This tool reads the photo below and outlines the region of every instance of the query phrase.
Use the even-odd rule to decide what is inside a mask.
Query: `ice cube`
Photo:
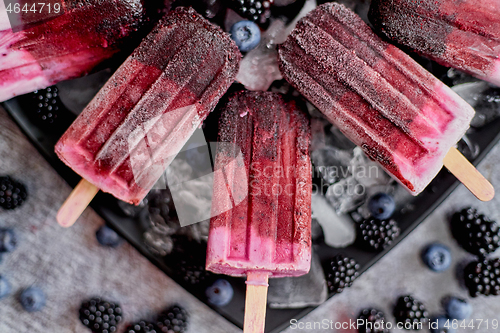
[[[267,30],[262,36],[258,46],[246,54],[240,64],[240,68],[236,80],[242,84],[249,90],[268,90],[273,81],[282,79],[278,64],[276,45],[280,42],[277,38],[282,36],[285,26],[283,20],[274,20]]]
[[[468,159],[471,160],[475,159],[479,154],[480,153],[480,149],[479,145],[471,140],[470,139],[467,135],[464,135],[457,145],[458,150]]]
[[[301,308],[309,306],[316,306],[321,304],[326,301],[328,295],[326,283],[323,270],[320,263],[319,257],[313,252],[310,272],[308,274],[298,277],[273,278],[269,280],[268,301],[269,308],[282,309]]]
[[[188,239],[197,241],[199,243],[203,242],[207,242],[208,238],[209,230],[210,220],[206,220],[201,222],[180,228],[177,232],[176,234],[179,235],[184,235],[188,237]]]
[[[367,190],[368,188],[376,186],[385,186],[389,184],[392,180],[390,176],[376,163],[368,158],[364,153],[360,147],[356,147],[353,151],[353,157],[349,164],[351,168],[353,177],[357,180],[357,182]]]
[[[314,167],[315,174],[321,176],[324,181],[329,184],[335,183],[342,179],[346,178],[352,175],[349,167],[351,159],[353,158],[352,151],[341,150],[335,147],[330,146],[326,146],[322,148],[315,150],[311,153],[311,157]]]
[[[338,215],[330,204],[328,203],[323,195],[319,193],[313,193],[311,201],[312,213],[313,217],[321,226],[323,232],[325,244],[329,246],[338,248],[345,247],[353,243],[356,237],[356,231],[354,223],[347,215]]]
[[[353,176],[343,179],[332,185],[328,187],[325,197],[335,210],[337,214],[343,214],[351,211],[355,209],[362,204],[363,204],[366,198],[366,194],[365,189]]]
[[[171,253],[173,249],[173,242],[170,236],[160,235],[151,230],[147,230],[143,235],[144,241],[150,251],[154,254],[161,256],[165,256]]]
[[[487,124],[496,119],[500,116],[500,88],[493,86],[486,82],[480,81],[482,82],[465,83],[454,86],[452,89],[475,109],[476,113],[471,122],[471,127],[479,128]]]

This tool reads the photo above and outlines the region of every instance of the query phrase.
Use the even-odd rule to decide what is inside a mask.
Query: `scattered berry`
[[[54,123],[57,119],[59,110],[60,102],[58,95],[58,89],[56,86],[52,86],[45,89],[34,91],[33,95],[36,105],[36,112],[39,118],[42,122],[50,124]]]
[[[458,212],[453,215],[451,222],[451,230],[453,235],[460,245],[467,251],[473,254],[485,256],[485,255],[493,252],[500,247],[500,229],[498,225],[495,221],[491,221],[488,217],[478,213],[476,209],[470,208],[466,208]]]
[[[186,310],[178,305],[174,305],[161,313],[158,317],[157,322],[157,326],[160,332],[171,333],[179,333],[186,332],[188,324],[188,314]]]
[[[470,297],[476,297],[482,294],[483,295],[487,296],[500,294],[500,259],[491,259],[493,260],[484,259],[472,262],[467,265],[464,270],[464,275],[465,283],[469,291]]]
[[[195,241],[190,240],[186,237],[180,236],[178,237],[173,237],[174,241],[174,247],[171,253],[166,258],[167,263],[176,277],[183,283],[193,287],[199,288],[200,293],[205,290],[207,285],[211,284],[215,275],[205,269],[205,255],[199,255],[206,253],[206,244],[201,244]]]
[[[377,193],[369,199],[368,208],[374,218],[383,220],[387,219],[391,217],[395,210],[395,203],[393,197],[385,193]]]
[[[422,260],[432,271],[437,272],[442,272],[446,270],[450,267],[452,260],[451,252],[447,247],[441,244],[436,243],[430,245],[426,247],[422,253]]]
[[[418,323],[421,323],[423,328],[428,320],[428,314],[423,304],[409,295],[405,296],[401,296],[398,300],[393,313],[395,317],[397,323],[402,323],[404,329],[414,329],[414,330],[419,328]]]
[[[21,292],[19,297],[19,301],[24,309],[29,312],[35,312],[40,310],[44,307],[46,302],[46,298],[44,292],[40,289],[36,287],[30,287]]]
[[[124,333],[160,333],[162,332],[158,330],[155,325],[146,321],[142,320],[134,324],[129,325],[125,330]]]
[[[122,238],[112,229],[104,225],[97,230],[96,235],[97,241],[103,246],[112,247],[116,247],[122,243]]]
[[[27,197],[27,193],[26,188],[21,182],[17,181],[9,176],[2,176],[0,179],[0,206],[5,209],[9,210],[17,208],[23,204]]]
[[[215,283],[206,289],[206,295],[210,304],[217,306],[224,306],[228,304],[232,300],[234,292],[232,285],[226,280],[222,279],[217,279]]]
[[[232,26],[230,31],[231,37],[235,42],[241,52],[247,52],[255,48],[259,43],[261,38],[261,34],[260,29],[254,22],[250,21],[239,21]]]
[[[435,318],[431,319],[430,328],[431,333],[455,333],[456,331],[451,327],[452,323],[450,319],[445,316],[441,315],[442,316],[433,317]]]
[[[82,303],[79,311],[81,322],[94,333],[111,333],[117,331],[117,324],[122,320],[122,311],[119,305],[104,300],[100,298],[93,298]]]
[[[376,309],[365,309],[361,311],[358,317],[358,320],[362,320],[363,324],[359,325],[358,328],[359,333],[389,333],[389,331],[386,327],[386,323],[387,321],[385,317],[383,312]]]
[[[464,300],[454,297],[450,297],[444,300],[444,307],[446,311],[448,318],[453,319],[462,320],[466,319],[470,317],[472,313],[472,308],[470,304]]]
[[[0,252],[13,252],[17,246],[18,240],[17,242],[17,237],[15,233],[12,229],[0,229]]]
[[[267,19],[270,14],[270,8],[274,0],[231,0],[232,7],[237,13],[243,17],[256,22],[264,23]]]
[[[342,255],[338,255],[331,260],[329,266],[325,269],[327,284],[330,293],[335,294],[341,293],[344,289],[351,286],[353,282],[359,275],[359,265],[354,259],[346,257]]]
[[[389,220],[367,219],[358,225],[357,238],[357,243],[362,247],[370,251],[380,251],[393,242],[400,234],[400,228],[397,222],[393,220]]]
[[[7,279],[0,275],[0,299],[1,299],[7,296],[11,293],[11,286]]]
[[[195,262],[191,262],[191,260],[188,256],[187,258],[179,258],[177,269],[178,274],[180,274],[183,281],[193,286],[201,284],[207,280],[211,277],[211,273],[205,270],[205,264],[199,260],[195,258]]]

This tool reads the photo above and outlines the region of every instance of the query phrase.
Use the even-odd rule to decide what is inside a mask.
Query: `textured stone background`
[[[95,232],[104,221],[89,208],[73,228],[67,229],[60,228],[55,221],[56,208],[60,206],[71,190],[21,133],[4,111],[0,108],[0,174],[10,174],[27,184],[30,198],[21,208],[10,212],[0,210],[0,226],[15,227],[20,237],[19,248],[13,253],[5,256],[0,268],[0,273],[8,278],[13,286],[14,294],[0,301],[0,333],[89,333],[79,321],[77,313],[81,300],[98,294],[122,304],[126,322],[137,320],[159,311],[170,304],[178,303],[186,307],[192,316],[188,332],[197,333],[240,332],[238,329],[188,293],[160,271],[128,244],[115,249],[107,249],[99,246],[95,239]],[[441,313],[440,299],[449,293],[467,298],[467,294],[454,277],[454,269],[441,273],[433,273],[425,268],[419,258],[420,249],[431,241],[441,241],[453,249],[454,265],[470,257],[453,242],[446,223],[448,214],[467,205],[475,206],[495,219],[500,220],[500,194],[490,203],[480,203],[461,185],[447,200],[408,237],[380,261],[357,280],[353,287],[332,298],[300,321],[304,323],[324,320],[345,321],[356,317],[360,309],[369,306],[376,306],[388,314],[388,319],[393,320],[390,309],[399,295],[411,293],[424,302],[431,313]],[[41,312],[30,314],[21,309],[16,299],[18,291],[30,285],[37,285],[45,291],[48,297],[47,305]],[[500,319],[500,298],[481,298],[470,300],[474,308],[472,319]],[[497,145],[480,166],[480,170],[496,187],[500,189],[500,174],[494,170],[500,163],[500,145]],[[288,329],[284,332],[331,332],[336,330]],[[460,330],[457,332],[496,332],[491,328]]]

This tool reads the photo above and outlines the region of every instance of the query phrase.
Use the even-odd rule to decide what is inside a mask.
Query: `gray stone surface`
[[[20,245],[14,253],[5,256],[0,268],[0,273],[8,278],[13,286],[14,294],[0,301],[0,333],[89,333],[78,321],[77,310],[82,299],[98,295],[120,302],[124,310],[126,321],[132,321],[152,314],[173,303],[179,303],[187,308],[191,314],[190,333],[242,332],[192,296],[160,271],[126,243],[117,249],[108,249],[99,246],[95,239],[95,232],[103,222],[91,209],[87,210],[74,227],[67,229],[60,228],[55,221],[56,210],[70,192],[70,188],[30,144],[4,112],[0,111],[0,174],[10,174],[26,183],[29,191],[29,199],[20,209],[9,212],[0,210],[0,226],[14,227],[19,231]],[[420,249],[430,242],[439,241],[449,246],[453,254],[453,266],[470,257],[453,242],[446,223],[447,214],[467,205],[475,206],[495,219],[500,220],[500,194],[490,203],[480,203],[461,185],[442,205],[399,245],[358,279],[351,288],[327,301],[299,322],[303,324],[324,319],[343,322],[355,318],[361,309],[368,306],[377,306],[393,320],[390,308],[400,294],[411,293],[424,302],[431,313],[441,312],[440,299],[449,294],[467,297],[466,289],[461,288],[454,276],[454,269],[441,273],[434,273],[426,269],[419,259]],[[19,290],[30,285],[37,285],[45,291],[48,297],[47,305],[41,312],[30,314],[21,309],[15,297]],[[500,297],[469,299],[474,307],[472,319],[500,319]],[[500,163],[500,145],[497,145],[478,168],[499,190],[500,186],[500,174],[495,171]],[[294,329],[290,327],[283,332],[356,332],[352,330],[308,329]],[[460,329],[456,332],[470,332],[487,333],[500,331],[485,327],[479,329]]]
[[[151,315],[174,303],[183,305],[192,314],[188,333],[221,333],[240,331],[174,282],[127,243],[116,249],[102,248],[95,239],[95,231],[105,222],[89,208],[72,228],[64,229],[58,226],[55,218],[56,210],[72,190],[58,175],[27,140],[7,115],[0,107],[0,174],[9,174],[25,183],[28,187],[29,197],[22,207],[12,211],[0,210],[0,227],[14,227],[19,237],[19,246],[13,253],[5,255],[0,267],[0,274],[8,278],[12,285],[13,294],[0,301],[0,333],[90,333],[78,320],[79,305],[83,299],[98,295],[120,303],[123,309],[125,322],[138,320]],[[47,306],[38,313],[28,313],[21,308],[16,297],[21,289],[33,285],[40,287],[47,295]],[[121,324],[121,332],[126,326]]]
[[[268,302],[269,307],[277,309],[302,308],[309,306],[316,306],[325,302],[328,295],[327,286],[323,269],[321,266],[320,260],[316,253],[312,253],[311,269],[308,274],[297,277],[287,277],[275,279],[269,279]]]
[[[455,269],[458,264],[473,257],[459,247],[452,237],[447,224],[449,214],[460,208],[472,205],[495,220],[500,221],[500,197],[499,193],[491,202],[484,203],[478,200],[461,184],[420,226],[378,262],[354,282],[353,286],[342,293],[333,297],[298,322],[302,325],[325,320],[336,322],[346,322],[357,317],[361,309],[373,306],[383,311],[390,321],[394,322],[391,308],[401,294],[412,294],[424,303],[431,314],[443,313],[440,301],[444,296],[452,294],[469,300],[473,307],[471,319],[475,320],[476,329],[458,328],[457,333],[468,332],[487,333],[500,332],[500,297],[479,297],[475,299],[470,298],[466,289],[462,288],[455,277]],[[442,273],[435,273],[427,269],[420,259],[420,252],[423,247],[432,242],[440,242],[450,247],[453,257],[452,268]],[[500,163],[500,144],[497,144],[480,165],[479,169],[496,188],[500,190],[500,174],[497,170]],[[288,328],[283,333],[310,332],[331,332],[332,330],[315,329],[299,329],[298,324],[296,329]],[[480,318],[491,323],[488,329],[483,321],[482,328],[477,328]],[[497,319],[499,328],[493,329],[491,321]],[[358,332],[351,330],[333,330],[335,332]],[[392,332],[411,332],[393,328]],[[498,250],[493,256],[499,257]]]

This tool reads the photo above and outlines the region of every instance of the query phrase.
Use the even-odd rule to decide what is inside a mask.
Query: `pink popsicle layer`
[[[41,23],[34,25],[28,25],[24,30],[12,32],[4,3],[0,2],[0,102],[21,94],[44,88],[60,81],[81,76],[89,72],[102,61],[109,58],[119,51],[120,42],[133,33],[140,27],[145,15],[142,0],[96,1],[73,1],[62,1],[60,6],[64,8],[64,14],[46,20],[39,18],[44,12],[33,18],[40,19]]]
[[[295,276],[307,273],[310,267],[311,249],[311,167],[309,155],[310,133],[308,120],[293,102],[285,102],[281,95],[268,92],[241,92],[232,96],[224,108],[219,128],[219,147],[216,155],[212,215],[208,244],[206,266],[208,270],[218,273],[236,276],[245,276],[249,271],[268,274],[272,277]]]
[[[376,161],[391,175],[415,195],[421,192],[443,167],[443,158],[451,147],[464,135],[474,114],[474,110],[455,93],[399,49],[383,41],[355,14],[342,5],[330,3],[320,6],[302,19],[285,42],[279,48],[280,66],[283,76],[319,109],[323,114],[372,159]]]
[[[390,39],[440,63],[447,66],[454,67],[500,86],[500,76],[498,72],[500,57],[500,1],[496,0],[380,0],[373,0],[371,4],[369,17],[376,30]]]
[[[56,152],[63,161],[82,177],[102,190],[130,203],[138,204],[149,191],[194,131],[214,108],[219,99],[233,82],[241,56],[236,46],[226,33],[203,18],[192,9],[178,8],[161,21],[127,60],[119,68],[57,143]]]

